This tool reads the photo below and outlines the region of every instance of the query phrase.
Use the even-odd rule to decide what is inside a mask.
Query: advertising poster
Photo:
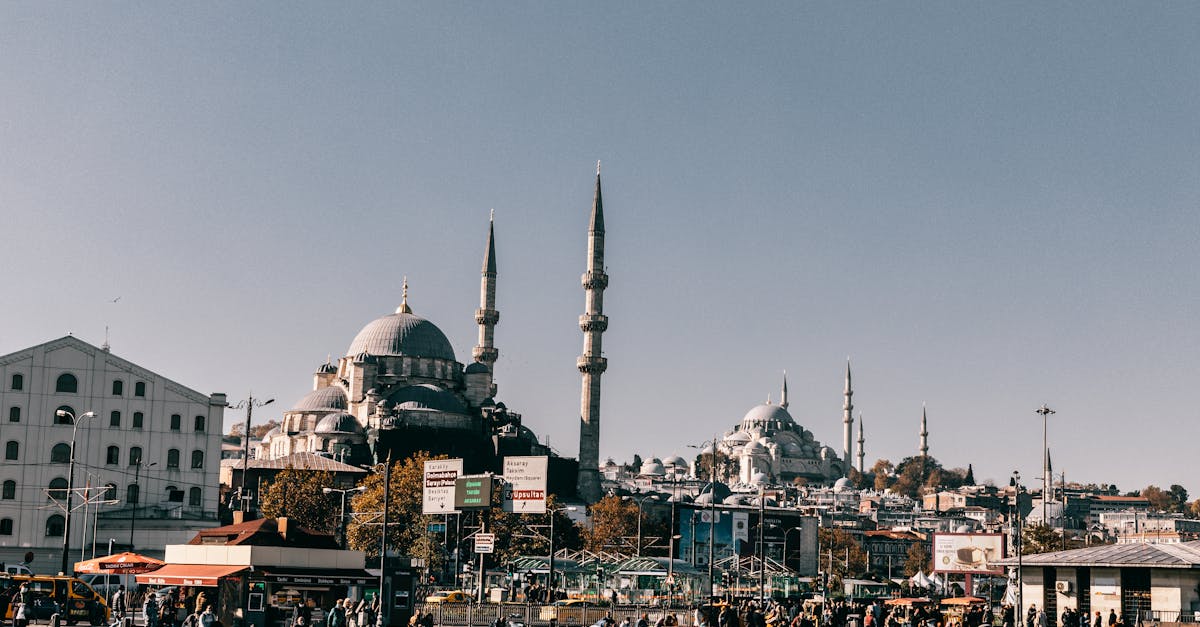
[[[992,564],[1004,557],[1004,535],[987,533],[965,534],[935,533],[932,540],[934,571],[940,573],[973,574],[1004,574],[1004,568]]]

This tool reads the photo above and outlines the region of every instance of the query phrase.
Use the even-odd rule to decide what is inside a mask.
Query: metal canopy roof
[[[1200,540],[1185,543],[1169,544],[1151,544],[1143,543],[1108,545],[1029,555],[1021,557],[1022,566],[1059,566],[1070,567],[1077,566],[1100,567],[1143,567],[1189,569],[1200,569]],[[1017,557],[1011,557],[993,563],[1004,566],[1017,566]]]

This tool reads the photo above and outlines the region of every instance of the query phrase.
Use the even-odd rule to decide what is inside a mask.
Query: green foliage
[[[1148,486],[1141,491],[1140,495],[1148,500],[1153,509],[1166,512],[1184,512],[1188,510],[1187,502],[1188,494],[1187,490],[1178,484],[1174,484],[1166,491],[1154,485]]]
[[[432,558],[430,553],[436,545],[440,549],[440,534],[434,534],[428,531],[428,523],[432,520],[421,513],[424,464],[426,460],[447,458],[443,456],[432,456],[426,452],[420,452],[405,460],[396,461],[392,463],[388,523],[388,547],[403,552],[424,551],[420,557]],[[351,500],[352,512],[378,512],[379,516],[374,517],[366,516],[357,518],[348,525],[348,544],[350,548],[366,552],[369,559],[378,559],[382,527],[380,518],[384,508],[384,464],[380,464],[360,483],[366,489]]]
[[[556,551],[563,548],[578,549],[583,546],[583,538],[579,527],[562,511],[553,511],[559,507],[554,497],[550,497],[547,502],[547,514],[521,514],[504,512],[499,507],[492,509],[489,530],[496,533],[496,557],[502,561],[525,555],[547,555],[549,550],[550,517],[554,517],[554,546]]]
[[[331,516],[330,512],[336,512],[339,505],[332,496],[323,493],[323,488],[333,487],[333,476],[327,472],[289,467],[278,473],[274,479],[263,484],[260,505],[263,515],[271,518],[285,516],[304,527],[318,532],[331,533],[336,531],[338,523],[337,515]]]
[[[867,570],[867,561],[866,554],[850,533],[840,529],[822,528],[818,531],[821,550],[821,569],[826,570],[838,579],[861,577]]]
[[[927,572],[932,570],[931,557],[929,552],[923,542],[915,542],[909,547],[904,565],[904,573],[907,578],[915,575],[919,572]]]

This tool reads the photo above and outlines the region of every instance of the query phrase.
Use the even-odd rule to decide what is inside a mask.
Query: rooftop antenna
[[[109,326],[105,324],[105,338],[104,342],[101,346],[101,349],[106,352],[110,351],[109,336]]]

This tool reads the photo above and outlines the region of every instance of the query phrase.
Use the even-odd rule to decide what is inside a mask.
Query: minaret
[[[860,412],[858,423],[857,458],[857,469],[861,476],[864,472],[865,453],[864,448],[865,440],[864,436],[863,419],[862,413]]]
[[[602,335],[608,325],[608,318],[602,314],[603,293],[608,284],[608,276],[605,272],[604,257],[604,244],[605,230],[603,217],[600,170],[598,161],[594,198],[588,234],[587,270],[582,277],[582,285],[586,292],[585,313],[579,320],[584,336],[583,355],[577,359],[577,366],[582,376],[580,442],[577,487],[578,496],[589,504],[601,499],[599,472],[599,457],[601,376],[607,367],[607,361],[602,355]]]
[[[780,407],[787,410],[788,404],[788,391],[786,373],[786,369],[783,373],[783,379],[782,386]]]
[[[843,437],[843,452],[842,459],[845,465],[846,473],[847,477],[852,463],[851,456],[851,446],[853,419],[852,412],[853,408],[852,399],[852,381],[850,363],[848,358],[846,371],[844,397],[844,404],[843,408],[844,412],[843,419],[844,430]]]
[[[475,311],[475,321],[479,325],[478,344],[473,348],[472,355],[475,361],[482,363],[488,367],[489,395],[495,397],[495,385],[490,383],[494,375],[494,365],[498,357],[498,350],[494,346],[494,327],[498,323],[499,313],[495,308],[496,294],[497,270],[494,236],[494,210],[489,222],[488,238],[482,268],[480,308]]]
[[[925,405],[923,403],[922,413],[920,439],[920,446],[919,450],[922,457],[928,456],[929,447],[928,444],[927,416]]]

